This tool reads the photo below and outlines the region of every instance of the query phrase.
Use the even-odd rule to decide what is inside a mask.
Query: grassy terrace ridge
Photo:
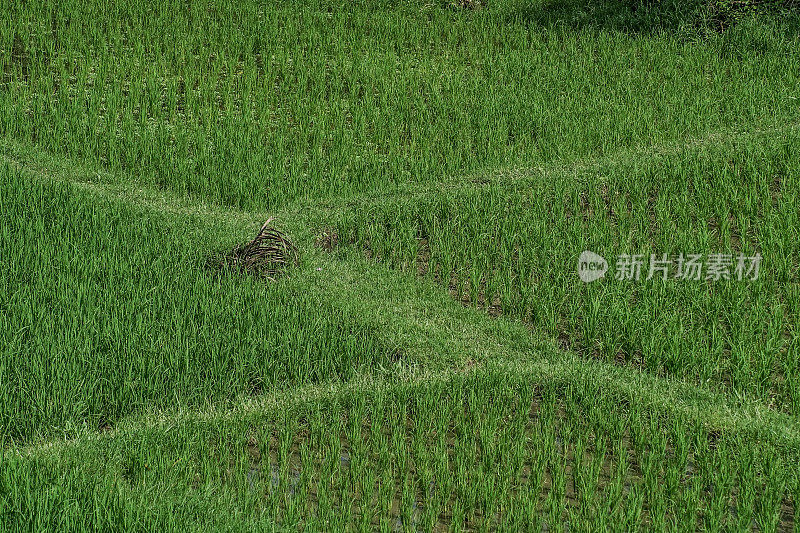
[[[454,305],[450,296],[433,282],[414,279],[413,275],[388,271],[357,253],[345,252],[346,258],[335,258],[312,245],[318,233],[313,230],[327,211],[314,212],[305,205],[297,211],[287,210],[276,215],[278,220],[285,221],[305,253],[302,271],[295,273],[295,283],[315,292],[320,300],[342,305],[359,300],[361,320],[398,357],[390,375],[364,375],[352,383],[312,385],[297,391],[276,394],[265,401],[272,404],[282,398],[297,400],[318,390],[330,392],[391,385],[394,381],[442,380],[456,372],[469,372],[474,366],[536,374],[555,380],[598,380],[623,395],[634,397],[658,410],[675,411],[716,429],[731,429],[792,446],[800,444],[798,420],[766,408],[751,399],[723,396],[701,387],[696,387],[599,362],[585,361],[559,349],[545,337],[539,338],[516,320],[494,319],[477,310]],[[196,228],[202,219],[222,234],[247,237],[265,215],[199,203],[192,203],[177,195],[129,185],[105,172],[90,171],[63,159],[14,143],[5,143],[2,158],[19,169],[27,179],[68,183],[103,202],[121,202],[148,216],[159,214],[192,221]],[[258,398],[243,399],[243,405],[259,406]]]
[[[464,12],[415,1],[371,7],[366,3],[337,6],[327,2],[309,2],[299,11],[296,6],[197,2],[193,10],[171,10],[92,1],[62,3],[32,2],[10,9],[8,25],[1,36],[6,67],[0,99],[0,134],[24,139],[72,157],[136,175],[148,183],[250,209],[274,208],[299,197],[327,197],[442,181],[445,177],[542,162],[567,162],[644,144],[663,144],[739,126],[776,127],[797,118],[798,36],[790,22],[748,24],[700,40],[669,31],[609,30],[601,26],[571,27],[582,2],[568,2],[560,13],[557,3],[500,1],[491,9]]]
[[[797,231],[796,156],[792,148],[800,139],[795,127],[791,127],[699,145],[690,144],[684,150],[616,162],[608,160],[591,168],[565,173],[542,170],[527,178],[480,180],[475,185],[409,197],[402,195],[346,206],[331,214],[332,233],[342,245],[355,245],[385,264],[416,272],[449,287],[458,299],[524,320],[582,355],[637,366],[660,375],[673,375],[695,382],[711,382],[729,390],[749,394],[789,413],[798,413],[797,352],[797,294],[800,259],[796,250]],[[649,256],[691,254],[700,251],[750,257],[760,253],[764,261],[757,280],[738,280],[731,265],[732,280],[707,281],[705,271],[698,281],[646,280]],[[614,261],[617,254],[643,254],[642,282],[606,279],[587,285],[575,282],[574,266],[582,250],[592,250]]]
[[[24,450],[20,458],[6,456],[1,484],[7,489],[21,481],[34,491],[57,480],[63,489],[50,491],[38,502],[22,493],[15,498],[20,524],[34,516],[23,511],[54,509],[68,500],[102,511],[99,525],[119,514],[121,520],[169,528],[211,525],[245,529],[253,522],[291,527],[302,521],[309,527],[339,527],[351,518],[362,520],[364,493],[376,499],[375,514],[366,521],[392,522],[413,520],[429,524],[496,524],[509,528],[515,513],[497,517],[489,499],[503,493],[504,501],[528,520],[557,523],[562,519],[634,525],[641,519],[652,525],[673,520],[699,520],[691,515],[699,504],[707,510],[698,523],[709,527],[726,522],[726,510],[704,488],[708,482],[724,491],[735,491],[739,526],[755,519],[763,525],[792,524],[792,503],[783,504],[775,515],[763,495],[778,503],[796,493],[797,481],[791,466],[797,457],[763,443],[756,448],[738,432],[718,433],[662,413],[655,417],[633,400],[624,403],[601,384],[554,383],[535,374],[483,371],[454,374],[449,380],[413,381],[393,386],[313,394],[298,403],[284,397],[263,409],[250,409],[220,416],[192,415],[160,420],[158,425],[136,425],[62,446]],[[436,516],[449,499],[465,497],[476,509],[451,516]],[[436,434],[444,429],[436,411],[452,416],[453,442],[443,443]],[[658,464],[676,465],[688,477],[678,484]],[[594,426],[599,411],[619,415],[609,426]],[[536,406],[536,414],[526,421],[515,401]],[[80,510],[67,507],[63,523],[81,519]],[[745,491],[763,502],[748,512]],[[475,452],[487,458],[464,473]],[[452,483],[479,487],[476,494],[464,493]],[[449,448],[454,452],[442,466],[435,457]],[[580,450],[585,450],[586,463],[572,463]],[[377,470],[370,476],[365,462],[377,461]],[[593,514],[607,504],[611,516]],[[568,456],[547,455],[563,446]],[[443,474],[450,466],[458,472],[452,479]],[[409,442],[408,453],[395,446],[397,442]],[[535,497],[525,496],[519,489],[531,490]],[[397,508],[381,512],[383,503]],[[483,482],[494,488],[481,493]],[[144,503],[157,494],[162,495],[152,503]],[[322,499],[322,486],[331,500]]]
[[[331,256],[313,246],[322,222],[331,214],[326,201],[316,211],[305,204],[295,211],[290,207],[277,214],[303,249],[303,267],[292,275],[293,283],[315,291],[316,300],[347,308],[347,302],[359,301],[359,320],[393,356],[390,367],[359,375],[349,381],[308,385],[255,397],[243,395],[221,408],[146,410],[120,419],[108,431],[72,426],[65,439],[39,438],[21,447],[13,446],[4,453],[10,483],[28,479],[37,495],[36,484],[59,479],[83,497],[109,490],[117,497],[103,505],[129,507],[145,522],[169,529],[170,512],[187,519],[188,505],[180,492],[167,497],[167,508],[147,506],[139,499],[152,492],[166,490],[156,481],[147,481],[132,493],[118,485],[133,469],[125,452],[131,442],[141,442],[149,458],[137,468],[163,453],[153,442],[179,442],[201,424],[211,432],[271,426],[269,417],[289,409],[314,409],[315,405],[354,401],[363,395],[408,394],[437,386],[445,389],[472,376],[477,384],[486,375],[555,391],[578,390],[591,397],[593,390],[644,413],[655,413],[658,427],[666,427],[671,419],[684,426],[702,428],[703,435],[718,433],[737,440],[733,450],[773,449],[789,465],[800,444],[796,418],[783,415],[750,399],[725,396],[706,389],[595,361],[587,361],[556,348],[546,337],[537,340],[528,329],[513,319],[494,319],[477,310],[454,305],[450,296],[433,282],[413,279],[415,274],[389,271],[353,250]],[[231,239],[248,237],[266,215],[192,201],[173,193],[132,185],[125,178],[91,170],[16,142],[3,144],[3,161],[31,182],[68,184],[78,196],[103,205],[128,205],[139,217],[154,218],[185,228],[194,239],[206,238],[209,227]],[[116,458],[100,477],[62,470],[64,464],[91,463],[86,453]],[[203,460],[202,453],[216,453],[188,442],[183,455],[173,459],[212,468],[212,478],[229,476]],[[234,438],[231,455],[248,472],[265,468],[241,462],[252,454],[252,446]],[[272,486],[297,485],[291,466],[281,470],[281,459],[276,456]],[[194,504],[230,510],[239,508],[239,503],[218,496],[198,496]],[[237,519],[228,524],[203,514],[198,524],[214,523],[219,527],[246,527],[247,520]],[[278,520],[285,526],[294,520],[315,521],[302,513]],[[54,509],[39,508],[41,516],[52,516],[62,496],[53,494]],[[553,502],[554,492],[543,491],[536,501]],[[11,499],[18,505],[34,503],[18,495]],[[251,512],[271,514],[255,502]],[[168,477],[176,474],[162,463],[162,475]],[[574,498],[574,487],[563,494],[567,502]],[[790,520],[784,510],[778,522]],[[31,475],[31,467],[43,474]]]
[[[597,393],[632,407],[634,412],[655,414],[657,427],[668,427],[672,419],[681,427],[695,427],[704,435],[723,435],[734,440],[730,453],[745,454],[772,449],[782,464],[790,464],[800,448],[800,430],[796,419],[767,408],[755,400],[722,395],[699,387],[596,361],[587,361],[559,349],[545,337],[539,339],[514,319],[490,318],[480,311],[456,305],[448,293],[429,280],[416,280],[414,274],[388,270],[354,250],[331,255],[316,248],[313,244],[331,211],[327,201],[315,210],[306,203],[277,213],[304,252],[303,267],[292,275],[292,282],[315,292],[314,299],[346,308],[348,302],[359,301],[359,320],[394,357],[390,367],[360,374],[348,381],[307,385],[254,397],[244,394],[224,406],[195,409],[144,410],[118,419],[109,430],[73,426],[63,438],[41,437],[26,445],[8,447],[4,454],[8,483],[30,482],[34,494],[40,494],[37,483],[49,484],[57,478],[81,498],[111,491],[112,499],[103,504],[104,511],[119,506],[150,525],[167,528],[190,522],[199,505],[205,507],[194,527],[212,523],[219,527],[288,527],[297,519],[315,525],[312,515],[283,516],[273,525],[271,510],[254,501],[244,506],[261,519],[232,518],[230,523],[210,515],[212,509],[241,510],[236,498],[225,492],[204,496],[169,492],[165,506],[146,505],[147,494],[168,490],[157,478],[166,476],[174,492],[188,473],[174,471],[173,462],[202,465],[213,486],[235,486],[237,482],[222,480],[266,468],[252,465],[253,442],[267,442],[260,437],[242,441],[240,436],[268,426],[279,432],[282,425],[273,417],[284,412],[312,412],[326,405],[355,402],[364,397],[412,397],[429,388],[449,390],[455,384],[481,383],[485,376],[561,392],[576,390],[588,398]],[[140,186],[105,171],[98,172],[17,142],[3,143],[2,161],[32,183],[68,184],[78,198],[102,205],[123,205],[142,219],[154,218],[184,228],[195,239],[205,239],[209,233],[231,239],[246,239],[267,215],[231,209]],[[226,473],[202,459],[205,453],[223,453],[222,443],[208,448],[195,440],[187,441],[179,454],[171,456],[162,446],[173,447],[197,431],[222,432],[237,474]],[[569,519],[574,519],[575,480],[570,476],[563,495],[542,488],[533,514],[541,513],[547,502],[560,509],[557,498],[564,497]],[[269,486],[290,487],[299,485],[291,459],[276,454]],[[137,468],[161,473],[142,481],[133,491],[119,483],[133,475]],[[25,507],[45,517],[53,516],[66,494],[50,496],[51,507]],[[625,506],[642,506],[640,520],[652,521],[650,507],[627,492]],[[64,465],[82,464],[89,469],[98,456],[108,458],[110,466],[101,466],[102,475]],[[404,517],[401,504],[391,520],[424,520],[415,510]],[[133,460],[125,450],[137,441],[146,457]],[[791,523],[791,511],[782,511],[777,518],[780,524]],[[34,505],[21,495],[11,498],[12,505]],[[675,520],[676,509],[668,506],[664,520]],[[652,457],[652,449],[641,449],[636,457]],[[315,496],[307,505],[321,513]],[[600,525],[599,516],[579,518]],[[787,477],[787,494],[792,493],[792,477]],[[548,522],[562,517],[552,509]],[[68,515],[80,523],[83,514]],[[481,524],[482,517],[464,518]]]
[[[792,1],[562,0],[279,2],[233,0],[133,3],[118,0],[31,1],[0,6],[0,101],[0,531],[800,531],[800,180],[800,19]],[[758,254],[762,262],[758,280],[614,280],[617,255]],[[262,227],[286,233],[300,260],[250,266],[287,250],[269,239],[246,245]],[[612,267],[604,278],[583,284],[575,272],[583,250],[602,254]]]

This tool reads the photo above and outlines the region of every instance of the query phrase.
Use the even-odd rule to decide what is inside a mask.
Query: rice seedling
[[[743,124],[777,125],[796,115],[797,36],[781,21],[739,28],[695,42],[666,31],[645,36],[590,27],[578,32],[569,27],[568,13],[559,14],[546,2],[497,1],[488,9],[452,10],[416,2],[287,5],[197,0],[178,10],[119,2],[28,2],[4,7],[4,19],[10,21],[0,37],[1,60],[8,75],[0,95],[0,133],[158,185],[247,209],[277,208],[294,199],[342,196],[365,191],[392,191],[398,184],[425,183],[508,165],[571,161],[648,143],[663,143]],[[544,25],[533,24],[537,16],[563,18]]]
[[[274,387],[313,381],[346,379],[382,359],[384,352],[366,327],[319,301],[288,279],[267,287],[261,280],[228,272],[215,277],[204,271],[202,241],[219,234],[201,222],[174,220],[164,215],[143,212],[119,203],[97,203],[70,186],[41,184],[7,165],[0,167],[0,212],[2,216],[0,287],[0,380],[2,384],[0,426],[5,440],[23,441],[56,431],[70,433],[85,424],[102,429],[113,425],[119,418],[148,407],[197,406],[236,401],[240,396],[255,395]]]
[[[626,163],[613,163],[583,170],[510,172],[477,189],[469,186],[373,202],[342,214],[335,229],[342,242],[368,249],[371,256],[399,268],[412,269],[416,256],[426,254],[426,276],[448,286],[455,298],[486,308],[497,303],[504,314],[524,319],[537,330],[584,356],[633,365],[654,373],[674,375],[697,383],[753,396],[796,415],[796,283],[800,262],[793,244],[798,226],[793,170],[797,163],[790,146],[798,141],[793,129],[779,133],[753,136],[740,141]],[[649,280],[646,259],[639,282],[614,279],[614,257],[624,253],[673,257],[693,253],[763,256],[763,263],[757,279],[738,279],[731,264],[728,279],[675,280],[674,267],[666,281],[657,273]],[[578,255],[584,250],[593,250],[608,258],[612,269],[605,278],[587,285],[577,277]]]
[[[800,517],[798,279],[798,21],[794,2],[552,0],[299,2],[216,1],[152,2],[33,0],[0,4],[0,148],[0,530],[307,530],[312,531],[797,530]],[[684,270],[689,254],[713,255],[729,270],[682,280],[662,276],[656,260],[640,262],[640,280],[625,279],[623,257],[680,258]],[[577,275],[582,251],[605,257],[611,270],[588,284]],[[759,257],[759,276],[733,259]]]
[[[794,479],[791,465],[796,453],[657,413],[641,411],[604,390],[601,383],[587,388],[551,381],[533,381],[517,373],[478,372],[433,385],[402,385],[297,403],[222,422],[180,421],[176,431],[152,430],[108,438],[69,450],[6,458],[0,485],[7,496],[0,515],[6,526],[42,525],[62,514],[58,506],[71,493],[92,508],[107,505],[115,512],[85,513],[68,505],[64,523],[83,519],[88,527],[102,526],[108,516],[170,529],[185,520],[188,527],[268,524],[280,528],[342,529],[355,524],[367,529],[538,529],[567,523],[630,529],[682,527],[691,523],[710,529],[737,527],[769,529],[794,527]],[[67,483],[40,502],[17,488],[20,480],[42,488],[59,476]],[[147,494],[162,493],[167,497],[147,501]],[[36,513],[30,506],[43,505]]]

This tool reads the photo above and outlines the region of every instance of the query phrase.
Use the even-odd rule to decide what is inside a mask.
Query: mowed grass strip
[[[274,387],[329,380],[343,380],[382,361],[386,353],[348,305],[331,305],[289,278],[272,284],[233,272],[211,273],[205,269],[206,256],[231,238],[224,229],[197,216],[178,217],[137,208],[116,199],[100,199],[70,185],[35,180],[10,164],[0,164],[0,266],[0,429],[5,443],[74,430],[84,425],[102,430],[119,419],[144,407],[199,406],[228,401]]]
[[[619,18],[632,17],[630,9],[605,2],[596,25],[573,24],[593,8],[572,3],[499,1],[479,10],[448,9],[445,2],[361,2],[342,5],[311,1],[298,4],[193,0],[176,9],[165,4],[73,0],[56,4],[40,1],[4,5],[1,17],[11,22],[0,29],[0,133],[112,170],[132,173],[147,183],[249,209],[273,208],[300,197],[327,197],[390,189],[400,184],[431,182],[499,166],[565,161],[641,145],[678,140],[741,124],[777,124],[797,118],[800,47],[791,22],[774,19],[757,20],[699,40],[689,40],[654,20],[650,31],[626,32]],[[613,17],[615,30],[602,25]]]
[[[456,299],[527,322],[532,328],[582,356],[636,367],[659,376],[675,376],[693,383],[757,399],[774,408],[796,415],[800,412],[798,353],[798,226],[797,143],[800,139],[796,128],[738,137],[658,155],[614,161],[569,171],[500,172],[486,183],[479,181],[413,195],[375,198],[328,211],[327,231],[343,246],[364,249],[374,260],[421,275],[447,287]],[[648,281],[651,254],[673,260],[680,254],[701,254],[707,270],[710,254],[730,254],[729,279],[709,280],[704,269],[698,281],[677,279],[674,263],[665,282],[658,271]],[[606,277],[587,285],[577,275],[578,257],[585,249],[604,255],[611,265]],[[641,281],[615,280],[617,257],[622,254],[642,254]],[[738,255],[751,256],[762,255],[757,281],[735,273]]]
[[[164,424],[83,440],[79,446],[59,446],[4,456],[0,477],[0,522],[7,528],[59,529],[100,528],[179,530],[213,528],[240,530],[256,527],[275,529],[458,530],[474,529],[537,530],[567,523],[608,530],[671,529],[792,530],[797,519],[798,478],[795,467],[798,449],[781,447],[685,419],[672,413],[644,408],[634,397],[618,394],[600,381],[579,383],[544,377],[537,373],[486,369],[453,374],[447,379],[351,389],[335,394],[286,402],[224,418],[178,418]]]
[[[332,303],[336,313],[356,301],[359,321],[401,360],[393,372],[375,382],[364,369],[347,382],[273,389],[251,399],[206,406],[169,405],[164,411],[156,401],[99,433],[83,426],[74,441],[51,440],[28,447],[10,447],[3,456],[2,521],[9,528],[53,529],[114,526],[167,529],[336,527],[355,522],[365,527],[491,527],[514,530],[525,524],[572,522],[602,526],[611,522],[656,527],[685,522],[711,528],[757,523],[760,528],[791,527],[796,483],[788,467],[797,448],[797,429],[790,421],[749,402],[738,406],[698,389],[598,363],[586,364],[533,339],[516,320],[489,320],[483,313],[456,305],[430,281],[415,283],[412,274],[393,272],[351,251],[339,259],[309,248],[314,236],[308,229],[299,239],[307,253],[304,267],[294,272],[287,285],[303,286],[311,300]],[[87,184],[81,171],[75,176],[92,202],[121,208],[182,229],[194,244],[207,232],[221,243],[249,215],[191,208],[135,186]],[[69,178],[47,157],[36,159],[33,152],[13,159],[37,169],[43,181]],[[438,433],[423,433],[437,416],[454,420],[442,454]],[[417,360],[432,364],[453,366],[438,379],[415,370]],[[20,177],[31,187],[70,188],[39,180],[27,170]],[[538,409],[559,414],[550,422],[538,422]],[[521,422],[529,399],[531,422]],[[637,431],[637,449],[627,434]],[[674,458],[671,445],[683,450]],[[688,479],[676,483],[681,470]],[[618,457],[607,451],[617,445]],[[566,422],[563,413],[576,413]]]
[[[290,281],[316,301],[325,301],[334,309],[354,310],[361,325],[387,350],[387,357],[375,367],[364,370],[345,382],[283,388],[280,396],[269,390],[264,395],[239,398],[231,404],[211,405],[212,411],[247,410],[262,403],[281,402],[378,386],[386,380],[417,381],[446,378],[451,372],[463,372],[488,364],[499,365],[513,372],[536,372],[570,382],[600,381],[619,394],[633,397],[649,409],[673,412],[706,425],[790,446],[800,442],[797,419],[769,408],[756,398],[726,396],[673,378],[661,377],[625,365],[619,366],[595,359],[589,361],[562,349],[541,331],[533,331],[511,315],[490,320],[482,310],[457,305],[434,279],[417,280],[417,271],[405,272],[376,263],[354,247],[341,248],[333,255],[318,247],[319,234],[313,229],[330,220],[330,207],[301,205],[277,213],[281,226],[287,228],[302,252],[302,267],[291,272]],[[149,213],[158,218],[177,217],[188,241],[240,242],[253,236],[267,215],[222,208],[127,182],[125,177],[95,170],[14,142],[4,157],[30,181],[68,182],[99,202],[123,203],[137,212]],[[158,422],[175,409],[185,418],[184,405],[143,411]],[[136,426],[150,421],[125,418]],[[211,229],[218,233],[214,238],[206,236]]]

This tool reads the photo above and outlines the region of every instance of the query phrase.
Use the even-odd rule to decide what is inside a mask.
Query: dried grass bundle
[[[299,261],[298,251],[284,233],[270,226],[274,217],[270,217],[263,225],[255,238],[246,244],[238,245],[232,250],[215,263],[221,268],[226,267],[254,274],[267,279],[273,281],[286,271],[287,267],[297,265]]]

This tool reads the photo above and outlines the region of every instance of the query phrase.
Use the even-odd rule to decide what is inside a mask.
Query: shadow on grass
[[[672,34],[685,38],[694,38],[722,32],[747,19],[749,11],[732,9],[724,10],[718,6],[724,0],[542,0],[538,2],[517,1],[506,7],[505,18],[508,22],[523,23],[549,28],[558,27],[577,30],[597,30],[616,31],[633,35]],[[779,28],[784,37],[796,36],[800,30],[800,2],[793,0],[784,0],[780,7],[762,7],[756,17],[762,23]]]

